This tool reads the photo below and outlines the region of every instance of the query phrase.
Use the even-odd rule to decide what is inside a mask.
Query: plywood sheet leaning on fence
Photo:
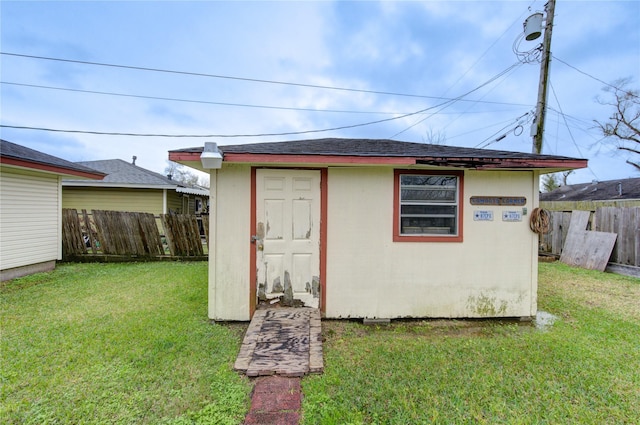
[[[606,232],[618,233],[618,238],[612,254],[612,262],[639,267],[640,265],[640,207],[619,208],[613,207],[603,207],[596,210],[596,230]]]
[[[590,217],[590,211],[573,211],[569,228],[560,261],[569,265],[590,269],[604,271],[607,265],[617,238],[617,234],[613,233],[592,231],[585,230]]]

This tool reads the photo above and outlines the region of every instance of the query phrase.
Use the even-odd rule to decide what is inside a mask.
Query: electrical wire
[[[634,93],[606,82],[573,66],[562,60],[554,55],[552,55],[553,59],[558,61],[580,73],[588,77],[605,85],[615,89],[624,93],[632,97],[640,97]]]
[[[404,118],[425,112],[435,107],[429,107],[421,110],[396,117],[389,118],[363,123],[322,129],[298,131],[294,132],[267,133],[249,134],[196,134],[192,135],[180,134],[160,134],[140,133],[108,132],[81,130],[58,129],[28,126],[20,126],[0,124],[0,128],[5,128],[29,130],[70,133],[90,134],[116,136],[151,137],[182,138],[228,138],[251,137],[283,136],[308,134],[333,131],[361,127],[391,121]]]
[[[531,120],[533,115],[533,111],[529,111],[512,121],[516,121],[505,126],[475,146],[474,148],[480,147],[481,148],[485,148],[490,145],[494,143],[498,142],[504,139],[509,132],[514,131],[519,127],[522,127],[526,122]],[[512,127],[508,130],[504,131],[507,127]],[[492,137],[497,137],[493,140],[489,141]],[[525,120],[522,118],[528,118]]]
[[[444,131],[445,130],[459,119],[469,113],[470,109],[475,105],[469,105],[469,107],[463,111],[459,113],[459,114],[455,119],[451,120],[444,126],[442,130]],[[497,84],[493,87],[482,96],[479,100],[482,101],[483,98],[491,93],[499,84]],[[513,67],[509,72],[509,74],[513,73],[519,67]]]
[[[505,30],[478,58],[450,87],[444,92],[444,94],[448,93],[451,88],[452,88],[459,83],[480,61],[497,43],[501,39],[505,36],[505,35],[522,17],[526,13],[523,13],[513,21]],[[430,115],[418,121],[401,131],[392,136],[391,139],[396,137],[428,119],[435,114],[430,114]],[[467,111],[465,111],[447,125],[447,126],[456,121],[459,117],[468,112],[468,108]],[[537,1],[533,0],[528,7],[529,11],[532,5]],[[447,107],[446,105],[443,109]]]
[[[282,85],[320,89],[363,93],[384,95],[441,100],[450,100],[447,98],[434,96],[372,90],[348,88],[343,87],[319,85],[272,80],[241,77],[215,74],[184,71],[171,70],[156,68],[125,65],[86,61],[23,54],[0,51],[0,55],[62,62],[124,69],[183,75],[212,78],[224,79],[258,83]]]
[[[255,137],[299,135],[333,131],[355,128],[397,120],[424,113],[448,103],[459,100],[468,95],[478,90],[501,76],[513,67],[520,64],[516,63],[490,79],[481,85],[451,100],[413,112],[394,117],[363,123],[342,126],[322,129],[275,133],[243,134],[219,134],[197,135],[181,135],[159,134],[137,133],[111,132],[106,132],[82,130],[74,130],[58,129],[30,126],[15,126],[0,124],[0,128],[7,128],[72,133],[93,134],[119,136],[155,137],[177,137],[222,138]]]
[[[577,143],[570,129],[566,120],[563,115],[564,122],[570,137],[579,154],[583,158],[585,157],[582,152]],[[551,81],[549,81],[549,85],[553,94],[559,109],[562,113],[562,108],[559,101],[554,87]],[[586,167],[597,180],[599,179],[595,172],[590,167]]]
[[[499,37],[490,45],[466,71],[446,90],[444,94],[450,91],[449,90],[457,85],[486,55],[507,33],[517,22],[519,22],[526,12],[523,12],[509,25]],[[532,5],[537,1],[533,0],[528,7],[530,11]]]
[[[0,84],[43,89],[65,91],[81,93],[114,96],[154,100],[159,100],[166,101],[216,105],[251,108],[300,111],[315,112],[347,113],[354,114],[379,114],[394,115],[401,114],[398,112],[367,111],[342,110],[323,109],[262,105],[221,102],[175,98],[128,94],[124,93],[108,92],[67,88],[50,86],[0,81]]]
[[[520,34],[514,41],[512,46],[512,50],[521,63],[526,64],[540,62],[543,48],[542,44],[539,44],[533,48],[527,51],[520,51],[519,48],[520,44],[524,38],[524,34]]]
[[[435,106],[442,108],[440,110],[425,117],[419,120],[403,130],[396,133],[389,139],[393,139],[424,121],[443,109],[450,106],[459,100],[480,89],[494,81],[507,73],[516,67],[521,65],[518,61],[504,70],[492,77],[488,80],[479,86],[455,98]]]
[[[308,112],[324,112],[335,113],[358,114],[380,114],[391,115],[406,114],[409,112],[373,111],[339,110],[335,109],[325,109],[262,105],[222,102],[199,100],[165,97],[141,95],[123,93],[76,89],[61,87],[30,84],[5,81],[0,81],[0,84],[16,86],[42,89],[64,91],[80,93],[145,99],[178,102],[201,104],[207,104],[224,106],[241,107],[263,109],[284,110],[288,110]],[[508,106],[524,106],[515,104],[489,101],[460,99],[461,101],[492,104],[500,104]]]

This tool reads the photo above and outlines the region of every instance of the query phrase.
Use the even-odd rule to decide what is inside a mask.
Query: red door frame
[[[249,276],[250,289],[249,312],[251,318],[256,310],[257,300],[257,258],[255,244],[250,238],[256,234],[257,219],[256,212],[257,203],[256,194],[256,173],[258,169],[302,170],[316,170],[320,171],[320,248],[319,256],[320,265],[320,311],[323,316],[326,311],[326,298],[327,230],[328,170],[327,168],[292,168],[270,167],[259,167],[253,166],[251,169],[250,188],[251,194],[250,206],[251,210],[250,215],[250,234],[248,239],[250,243],[249,247],[250,251]]]

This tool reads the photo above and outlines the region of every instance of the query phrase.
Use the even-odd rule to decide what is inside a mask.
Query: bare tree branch
[[[631,83],[631,79],[620,79],[614,83],[611,87],[606,87],[602,90],[610,95],[609,99],[605,100],[598,98],[596,99],[600,104],[613,107],[614,112],[606,122],[594,121],[604,137],[610,139],[615,142],[618,150],[626,152],[629,154],[640,155],[640,99],[638,90],[627,90],[626,86]],[[640,163],[627,158],[627,163],[640,171]]]

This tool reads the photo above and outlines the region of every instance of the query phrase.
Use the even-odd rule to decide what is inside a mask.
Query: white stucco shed
[[[587,160],[564,157],[475,149],[384,140],[354,139],[320,139],[283,142],[221,146],[222,167],[210,170],[211,180],[209,291],[209,318],[216,320],[249,320],[259,303],[278,303],[319,307],[325,318],[426,318],[535,317],[537,306],[537,283],[538,235],[530,229],[531,212],[538,207],[539,179],[540,174],[585,167]],[[201,170],[202,147],[169,151],[169,159]]]

